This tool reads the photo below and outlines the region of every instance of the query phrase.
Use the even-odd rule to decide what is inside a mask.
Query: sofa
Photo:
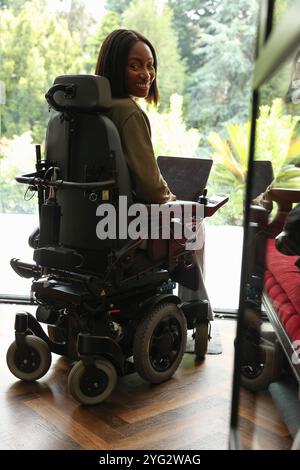
[[[242,384],[253,392],[268,388],[294,440],[294,448],[300,449],[300,266],[299,255],[288,256],[280,252],[276,246],[276,237],[281,233],[287,216],[295,203],[300,203],[300,191],[282,188],[271,188],[267,193],[268,207],[256,206],[251,207],[250,219],[253,230],[250,253],[253,258],[249,275],[249,283],[253,287],[248,299],[256,308],[250,311],[260,312],[259,331],[260,336],[259,347],[259,359],[256,363],[256,368],[244,366],[242,370]],[[246,356],[251,357],[249,344],[246,344]],[[255,335],[250,335],[251,341],[255,343]],[[248,330],[253,331],[253,321]],[[277,210],[274,218],[272,209]]]

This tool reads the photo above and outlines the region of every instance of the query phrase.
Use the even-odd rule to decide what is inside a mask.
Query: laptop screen
[[[178,200],[189,201],[197,201],[199,196],[202,194],[205,188],[212,165],[212,160],[193,157],[191,158],[167,156],[158,156],[157,162],[161,172],[169,187],[173,194],[175,194]]]

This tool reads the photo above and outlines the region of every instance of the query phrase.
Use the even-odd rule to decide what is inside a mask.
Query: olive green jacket
[[[150,203],[163,203],[174,197],[170,191],[166,182],[162,176],[156,161],[151,140],[151,129],[149,121],[146,115],[133,99],[129,98],[123,99],[113,99],[112,109],[107,113],[108,117],[112,120],[118,129],[125,158],[129,168],[133,183],[133,189],[138,200]]]

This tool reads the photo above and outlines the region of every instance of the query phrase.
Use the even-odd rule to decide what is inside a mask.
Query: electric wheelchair
[[[42,377],[50,367],[52,352],[76,362],[67,378],[70,394],[81,403],[91,405],[100,403],[110,395],[116,385],[117,377],[135,371],[143,378],[152,383],[160,383],[171,377],[179,366],[186,347],[187,329],[194,329],[196,355],[203,357],[207,349],[208,335],[207,300],[184,302],[172,292],[176,283],[185,272],[186,287],[194,288],[197,276],[193,252],[186,250],[185,239],[149,239],[145,248],[141,239],[131,240],[128,235],[114,239],[98,239],[95,229],[99,220],[97,208],[110,203],[118,213],[120,196],[126,196],[129,206],[133,201],[130,176],[122,151],[119,135],[115,126],[106,114],[111,105],[110,87],[107,78],[91,75],[58,76],[45,96],[54,115],[49,120],[46,137],[45,158],[41,157],[40,147],[36,146],[36,168],[34,172],[16,178],[17,182],[25,184],[38,195],[39,227],[29,236],[29,244],[33,249],[33,265],[13,258],[10,264],[18,275],[32,279],[31,296],[37,304],[36,317],[24,311],[17,313],[15,321],[15,340],[7,350],[7,363],[10,370],[18,379],[31,382]],[[212,215],[227,199],[210,202],[204,195],[200,202],[204,204],[206,217]],[[195,203],[175,201],[171,205],[191,204],[194,209]],[[172,220],[171,232],[177,222]]]

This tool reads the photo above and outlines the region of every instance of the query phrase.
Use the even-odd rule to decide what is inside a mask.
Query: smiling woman
[[[126,69],[126,80],[129,94],[134,97],[134,96],[143,98],[147,98],[152,84],[156,76],[156,73],[154,65],[154,59],[151,50],[148,45],[141,41],[134,44],[129,53],[128,62]]]
[[[136,31],[125,29],[118,29],[109,34],[101,46],[95,73],[109,78],[113,99],[112,107],[108,114],[116,126],[120,134],[123,151],[130,171],[136,200],[149,203],[163,203],[177,198],[171,192],[158,167],[151,140],[151,130],[149,120],[135,100],[137,98],[143,98],[150,103],[157,104],[159,97],[156,79],[157,61],[155,50],[149,40]]]

